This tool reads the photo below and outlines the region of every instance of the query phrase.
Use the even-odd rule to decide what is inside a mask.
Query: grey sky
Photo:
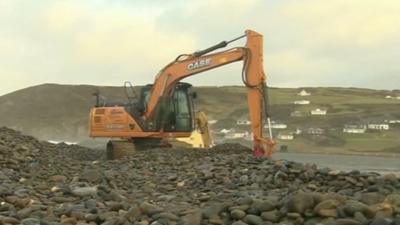
[[[0,95],[25,87],[43,83],[121,85],[126,79],[136,84],[150,83],[160,68],[181,53],[189,53],[242,34],[245,29],[250,28],[264,34],[265,47],[265,68],[268,75],[268,83],[272,86],[350,86],[383,89],[398,89],[400,81],[400,12],[400,2],[396,0],[333,0],[329,1],[309,0],[233,0],[229,1],[217,0],[171,1],[131,1],[125,0],[113,1],[99,0],[87,1],[71,0],[61,1],[39,0],[35,1],[19,0],[0,0],[0,80],[1,84]],[[236,64],[193,77],[188,80],[196,85],[224,85],[241,84],[240,73],[241,64]]]

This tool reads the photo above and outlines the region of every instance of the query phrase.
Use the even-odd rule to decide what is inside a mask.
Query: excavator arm
[[[231,42],[237,40],[238,38],[228,42],[222,42],[205,50],[186,55],[182,55],[162,69],[156,77],[154,84],[150,92],[149,100],[145,111],[143,115],[143,119],[148,121],[153,118],[157,107],[163,97],[171,95],[175,86],[181,79],[213,69],[228,64],[238,61],[243,61],[242,79],[247,89],[249,112],[254,143],[254,154],[258,157],[262,155],[270,156],[275,143],[270,132],[269,137],[263,137],[263,111],[266,115],[268,123],[270,121],[267,111],[267,101],[265,95],[266,84],[265,83],[266,79],[263,67],[263,39],[261,34],[251,30],[247,30],[244,36],[247,40],[245,47],[237,47],[225,51],[209,54],[207,54],[219,48],[224,47]]]

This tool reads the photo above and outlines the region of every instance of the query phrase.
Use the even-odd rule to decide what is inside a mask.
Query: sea
[[[345,155],[323,154],[297,153],[284,153],[278,152],[273,154],[272,159],[282,159],[304,163],[309,163],[316,164],[320,168],[328,167],[335,170],[339,170],[348,171],[357,170],[367,172],[377,172],[382,174],[391,173],[400,174],[400,157],[398,154],[391,157],[389,156],[381,157],[383,156],[371,156]]]

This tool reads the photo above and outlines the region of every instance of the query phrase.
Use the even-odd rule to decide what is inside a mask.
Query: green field
[[[294,140],[287,141],[285,140],[278,140],[279,145],[288,145],[289,151],[302,152],[315,152],[338,153],[346,153],[350,154],[363,153],[370,153],[374,154],[379,153],[400,153],[400,141],[398,138],[400,132],[391,132],[396,134],[396,136],[382,137],[382,135],[374,134],[365,134],[343,135],[342,139],[343,143],[337,144],[333,144],[323,145],[317,141],[324,138],[318,137],[314,138],[314,141],[303,137],[298,137]]]
[[[387,119],[400,119],[400,100],[394,99],[385,99],[385,95],[400,96],[400,91],[362,89],[358,88],[315,88],[270,88],[268,92],[270,97],[270,109],[273,120],[287,124],[289,129],[273,131],[276,136],[279,132],[289,132],[297,129],[304,130],[308,128],[321,128],[325,130],[325,134],[318,136],[308,135],[304,133],[296,136],[294,141],[282,141],[278,140],[280,145],[288,145],[290,151],[315,152],[339,152],[343,153],[376,152],[400,153],[400,126],[391,126],[390,131],[374,132],[369,132],[365,134],[343,134],[342,129],[345,124],[365,124],[369,122],[382,122]],[[98,89],[106,101],[127,101],[123,87],[101,87],[85,85],[67,85],[45,84],[20,90],[0,97],[0,125],[17,129],[44,139],[79,141],[89,139],[87,129],[89,108],[94,104],[93,93]],[[239,130],[250,130],[245,126],[236,126],[236,119],[248,118],[248,104],[246,94],[246,88],[239,86],[226,86],[222,87],[194,87],[198,97],[195,101],[196,108],[207,113],[208,118],[219,121],[212,125],[212,129],[217,130],[224,128],[235,128]],[[328,113],[324,116],[311,116],[309,111],[316,108],[328,109]],[[309,100],[311,105],[296,105],[292,103],[297,100]],[[296,94],[303,89],[310,92],[311,96],[300,97]],[[300,111],[303,115],[299,117],[290,117],[292,111]]]
[[[303,130],[309,128],[322,128],[326,132],[322,135],[314,135],[302,134],[295,136],[295,139],[290,141],[278,140],[279,145],[287,145],[290,151],[309,152],[344,153],[348,154],[369,153],[373,154],[386,152],[395,153],[400,153],[400,125],[391,125],[390,131],[368,131],[364,134],[347,134],[342,132],[344,124],[367,124],[371,122],[383,122],[387,119],[400,119],[400,100],[383,98],[387,95],[398,96],[399,91],[387,91],[351,88],[305,88],[312,95],[301,97],[296,94],[302,89],[280,89],[273,88],[269,89],[272,115],[273,119],[288,125],[288,130],[274,130],[275,136],[280,132],[286,133],[298,129]],[[217,98],[207,98],[199,107],[220,121],[213,127],[217,129],[233,127],[240,130],[249,129],[234,124],[237,118],[246,118],[248,109],[245,89],[240,87],[224,88],[224,95],[219,94]],[[310,115],[310,110],[317,108],[327,109],[328,113],[324,116]],[[297,100],[310,100],[310,105],[296,105],[292,103]],[[299,117],[290,117],[290,113],[294,111],[300,111],[303,115]],[[220,104],[221,97],[227,102],[233,101],[230,104]],[[198,89],[201,101],[203,89]],[[211,105],[217,105],[217,107],[207,107]]]

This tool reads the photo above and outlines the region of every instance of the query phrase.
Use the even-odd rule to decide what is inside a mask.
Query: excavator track
[[[168,148],[172,147],[172,145],[166,141],[160,140],[162,139],[156,139],[151,138],[147,139],[125,140],[114,140],[107,142],[106,156],[108,160],[121,159],[125,157],[128,157],[132,155],[137,151],[140,151],[155,148]]]
[[[106,155],[108,160],[121,159],[125,157],[128,157],[134,153],[136,149],[134,143],[129,141],[125,141],[121,140],[122,141],[109,141],[107,144]]]

